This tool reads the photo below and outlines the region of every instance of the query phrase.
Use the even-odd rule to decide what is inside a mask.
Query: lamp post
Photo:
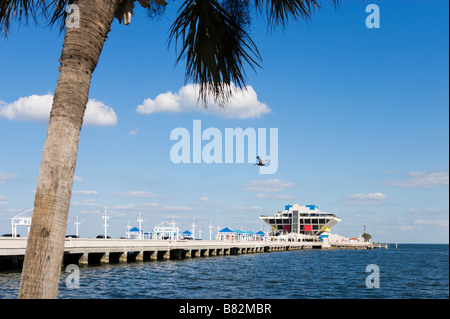
[[[195,218],[193,218],[192,227],[192,236],[194,240],[195,238],[195,226],[196,228]]]
[[[143,239],[143,237],[142,224],[144,220],[143,219],[141,211],[140,211],[138,216],[137,219],[137,220],[139,224],[139,228],[138,239]]]
[[[102,213],[102,217],[104,220],[104,225],[103,223],[104,229],[104,238],[107,239],[107,228],[109,225],[108,221],[110,218],[110,214],[107,210],[107,208],[105,205],[105,209]]]
[[[171,240],[175,240],[179,239],[178,236],[177,228],[176,227],[175,216],[172,216],[172,219],[170,231],[170,238]]]
[[[79,226],[81,223],[77,215],[76,218],[74,222],[74,223],[76,227],[76,237],[79,238]]]
[[[212,228],[213,228],[211,220],[210,219],[209,228],[210,236],[210,240],[212,240]]]

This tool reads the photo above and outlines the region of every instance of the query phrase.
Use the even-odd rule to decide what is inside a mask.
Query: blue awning
[[[233,233],[235,232],[227,227],[225,227],[225,228],[219,231],[219,233]]]

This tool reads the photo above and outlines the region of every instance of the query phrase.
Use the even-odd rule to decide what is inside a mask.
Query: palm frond
[[[309,20],[312,14],[315,10],[320,8],[320,3],[316,0],[255,0],[255,6],[262,14],[264,10],[268,20],[268,26],[273,27],[276,25],[286,26],[290,19],[297,20]],[[336,8],[339,4],[339,0],[330,0]]]
[[[148,6],[143,6],[146,10],[148,17],[152,19],[159,16],[163,15],[165,11],[166,5],[163,3],[157,3],[153,1],[150,0],[148,3]]]
[[[245,29],[249,26],[251,21],[249,9],[250,5],[249,0],[222,0],[221,5],[224,10],[228,13],[229,17],[235,21],[235,23],[243,29]]]
[[[24,0],[0,0],[0,30],[3,35],[5,35],[9,32],[10,24],[15,18],[21,24],[25,18],[26,23],[30,15],[35,19],[35,13],[33,0],[32,1]]]
[[[72,0],[0,0],[0,31],[2,35],[6,36],[13,21],[17,21],[19,25],[23,23],[27,24],[31,17],[34,23],[38,24],[37,16],[42,16],[44,21],[45,21],[50,25],[54,25],[59,24],[61,30],[63,30],[65,25],[65,20],[67,16],[65,10],[67,6]]]
[[[41,1],[42,5],[42,13],[49,26],[55,25],[59,27],[60,33],[65,29],[68,13],[66,10],[67,6],[73,3],[73,0],[46,0]]]
[[[242,22],[234,18],[215,0],[185,0],[178,12],[178,17],[172,25],[169,40],[169,45],[174,38],[176,43],[181,39],[182,46],[177,59],[177,63],[186,58],[186,81],[190,80],[200,85],[200,99],[206,104],[210,93],[219,105],[223,105],[233,93],[232,83],[242,88],[245,84],[244,62],[254,69],[259,66],[256,60],[261,59],[256,46],[242,26]]]

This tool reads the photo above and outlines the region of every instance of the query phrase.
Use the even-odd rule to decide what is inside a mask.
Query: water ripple
[[[160,261],[80,267],[80,288],[71,290],[67,288],[65,282],[67,274],[62,273],[59,294],[60,298],[124,299],[128,298],[171,299],[183,298],[190,299],[240,299],[255,298],[262,299],[350,298],[449,298],[449,245],[406,245],[399,245],[398,250],[330,250],[295,251],[233,256],[223,256],[167,261]],[[0,298],[16,298],[20,281],[20,272],[0,272]],[[377,264],[380,270],[380,289],[370,289],[366,287],[366,267],[370,264]]]

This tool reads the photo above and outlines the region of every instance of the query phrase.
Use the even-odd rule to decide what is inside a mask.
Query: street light
[[[104,225],[103,223],[104,229],[104,238],[107,239],[107,228],[109,225],[108,221],[110,218],[110,214],[107,210],[107,208],[105,205],[105,209],[102,213],[102,217],[104,220]]]

